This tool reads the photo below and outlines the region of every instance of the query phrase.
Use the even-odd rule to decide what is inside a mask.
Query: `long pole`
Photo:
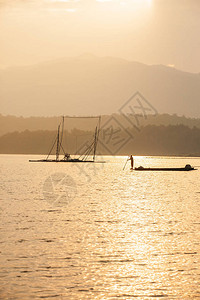
[[[128,161],[128,157],[123,168],[123,170],[124,170]]]
[[[95,161],[96,148],[97,144],[97,126],[95,130],[94,143],[94,148],[93,161]]]
[[[62,145],[63,136],[64,130],[64,115],[62,118],[62,128],[60,140],[59,143],[60,141],[60,148]],[[64,154],[65,154],[65,153],[64,152]]]
[[[57,141],[56,156],[56,161],[60,160],[59,159],[60,145],[60,139],[59,134],[60,136],[59,132],[60,134],[60,125],[58,126]]]

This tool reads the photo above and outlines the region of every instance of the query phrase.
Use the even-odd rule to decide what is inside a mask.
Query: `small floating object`
[[[190,165],[188,163],[185,167],[181,168],[164,168],[166,167],[160,168],[159,167],[153,168],[145,168],[142,166],[139,167],[134,169],[134,170],[139,171],[187,171],[198,170],[196,169]]]

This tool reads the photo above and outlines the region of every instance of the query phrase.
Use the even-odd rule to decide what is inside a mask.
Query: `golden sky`
[[[149,64],[165,64],[183,70],[191,72],[200,72],[200,0],[79,0],[0,0],[0,66],[26,65],[48,60],[80,55],[84,53],[89,53],[100,56],[114,56]]]

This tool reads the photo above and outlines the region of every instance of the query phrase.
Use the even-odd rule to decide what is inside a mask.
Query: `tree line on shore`
[[[106,141],[101,138],[104,134],[103,129],[99,137],[98,153],[104,155],[127,155],[131,153],[135,155],[148,155],[193,156],[200,156],[200,128],[194,127],[191,128],[184,125],[158,125],[149,125],[139,128],[141,129],[137,132],[132,128],[127,129],[131,135],[127,136],[127,131],[125,130],[118,131],[118,140],[123,142],[121,145],[110,137]],[[34,131],[25,130],[21,132],[16,131],[14,132],[8,133],[0,137],[0,154],[36,154],[47,155],[56,137],[57,131],[38,130]],[[73,129],[71,132],[65,131],[63,137],[63,146],[67,152],[72,154],[79,153],[79,148],[93,138],[93,132],[77,129]]]
[[[61,120],[61,116],[49,117],[28,117],[4,116],[0,114],[0,136],[10,132],[17,131],[22,132],[26,130],[34,131],[41,130],[48,130],[52,131],[56,129]],[[200,118],[188,118],[184,116],[179,116],[175,114],[171,115],[167,114],[157,114],[155,115],[145,115],[147,116],[134,115],[134,117],[138,117],[140,121],[140,126],[155,125],[159,126],[160,125],[178,125],[182,124],[191,128],[195,127],[200,128]],[[74,128],[85,130],[92,130],[96,121],[92,121],[88,119],[83,120],[78,118],[72,119],[71,117],[70,121],[66,118],[65,120],[68,130],[72,130]],[[129,125],[123,115],[119,114],[113,114],[111,115],[102,115],[102,124],[106,123],[111,117],[114,117],[123,127],[127,127]]]

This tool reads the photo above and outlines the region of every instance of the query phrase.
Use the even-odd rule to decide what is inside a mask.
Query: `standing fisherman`
[[[132,161],[131,162],[131,169],[133,169],[134,161],[133,156],[131,154],[128,160]]]

